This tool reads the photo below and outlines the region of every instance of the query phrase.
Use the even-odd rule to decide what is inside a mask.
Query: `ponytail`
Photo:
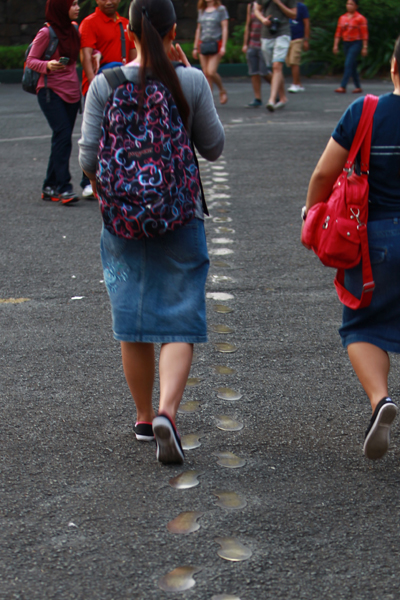
[[[190,112],[190,108],[182,90],[175,68],[167,56],[163,44],[163,39],[176,23],[176,15],[171,0],[132,0],[129,11],[129,26],[141,41],[141,62],[139,74],[143,94],[146,86],[146,66],[150,65],[153,74],[172,94],[184,126],[187,130]]]

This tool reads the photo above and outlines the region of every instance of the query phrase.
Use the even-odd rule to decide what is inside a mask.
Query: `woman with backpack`
[[[135,41],[137,58],[122,68],[106,71],[95,78],[89,89],[80,140],[80,165],[87,174],[99,199],[103,220],[101,251],[104,277],[111,302],[114,338],[120,341],[125,376],[136,406],[137,416],[134,432],[138,440],[149,441],[156,438],[158,460],[163,463],[182,463],[184,455],[175,425],[175,419],[191,366],[194,343],[207,341],[205,306],[205,285],[209,263],[204,230],[202,195],[191,142],[207,160],[216,160],[224,148],[224,132],[215,109],[209,86],[201,71],[191,68],[181,49],[172,45],[176,29],[176,14],[171,0],[133,0],[129,9],[129,34]],[[153,411],[152,400],[155,372],[154,343],[161,343],[159,362],[160,394],[158,415]],[[181,59],[187,67],[174,65],[169,57]],[[113,77],[119,80],[111,85]]]
[[[219,90],[220,104],[226,104],[228,100],[227,92],[223,86],[221,78],[217,71],[221,59],[225,54],[228,37],[228,22],[229,16],[226,7],[222,5],[220,0],[199,0],[198,5],[198,23],[195,35],[193,54],[193,58],[199,58],[202,69],[212,90],[214,82]]]
[[[25,65],[29,68],[41,74],[37,87],[37,96],[40,107],[52,130],[51,151],[47,171],[42,190],[42,200],[59,201],[63,204],[69,204],[77,202],[79,198],[72,188],[69,167],[69,163],[72,147],[72,134],[77,114],[80,107],[80,84],[76,68],[80,47],[80,39],[78,29],[74,24],[79,14],[78,0],[47,0],[45,12],[47,24],[37,33]],[[58,40],[55,51],[49,60],[44,60],[44,56],[49,45],[50,39],[49,25],[53,30]]]

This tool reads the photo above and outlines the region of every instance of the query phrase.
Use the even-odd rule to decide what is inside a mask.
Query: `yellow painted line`
[[[1,299],[0,297],[0,304],[17,304],[25,302],[31,300],[28,298],[15,298]]]

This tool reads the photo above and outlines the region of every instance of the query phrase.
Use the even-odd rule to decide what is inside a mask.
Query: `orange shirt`
[[[126,46],[126,62],[129,62],[129,54],[130,50],[135,48],[134,42],[129,39],[126,30],[129,22],[127,18],[122,17],[116,12],[116,21],[106,15],[97,7],[93,13],[84,19],[80,25],[81,44],[81,48],[90,48],[98,50],[102,54],[101,65],[112,62],[122,62],[121,37],[120,23],[122,23]],[[86,95],[89,85],[85,72],[83,70],[82,79],[82,94]]]
[[[344,42],[351,42],[359,40],[368,40],[368,23],[366,18],[357,11],[353,13],[346,13],[339,18],[335,35],[336,38],[342,38]]]

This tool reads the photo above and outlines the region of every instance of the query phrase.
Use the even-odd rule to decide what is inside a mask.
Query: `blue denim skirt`
[[[103,227],[101,238],[101,256],[105,282],[111,302],[114,338],[119,341],[156,343],[183,342],[192,343],[207,342],[207,334],[205,298],[205,285],[209,266],[209,262],[203,221],[195,217],[190,223],[179,229],[151,239],[132,240],[116,237]]]
[[[375,288],[370,306],[359,310],[354,310],[344,307],[342,325],[339,330],[344,348],[355,342],[368,342],[386,351],[400,353],[400,216],[380,220],[376,220],[368,222],[368,233],[370,257],[375,284]],[[361,297],[362,281],[362,269],[361,264],[345,273],[345,287],[357,296]]]

